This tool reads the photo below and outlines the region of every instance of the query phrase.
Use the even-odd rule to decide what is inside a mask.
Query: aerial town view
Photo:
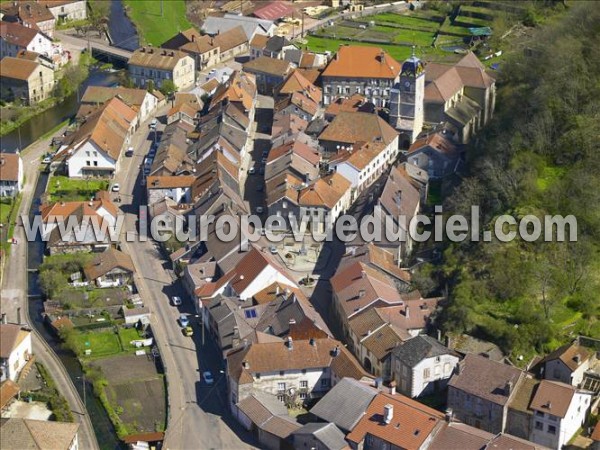
[[[588,0],[0,0],[0,450],[246,450],[600,450],[600,3]]]

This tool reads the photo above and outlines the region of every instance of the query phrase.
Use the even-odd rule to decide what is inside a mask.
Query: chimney
[[[291,336],[288,336],[287,338],[287,342],[286,344],[288,348],[288,350],[293,350],[293,341]]]
[[[278,296],[279,296],[280,292],[280,286],[278,285],[276,286],[275,295]]]
[[[195,36],[196,35],[192,34],[192,37],[191,41],[194,42],[195,42]]]
[[[247,370],[248,370],[250,366],[248,362],[247,361],[243,361],[242,363],[242,367]]]
[[[394,395],[396,392],[396,383],[395,381],[391,381],[389,385],[389,393],[390,395]]]
[[[333,356],[336,357],[339,355],[340,351],[340,349],[338,345],[336,345],[333,350],[332,353]]]
[[[511,394],[513,389],[513,385],[512,381],[508,381],[505,386],[504,391],[505,395],[509,398]]]
[[[365,270],[361,270],[361,276],[362,278],[366,278],[366,272]]]
[[[21,325],[21,307],[18,307],[17,310],[17,324]]]
[[[405,316],[407,319],[410,318],[410,310],[408,304],[405,309]]]
[[[309,340],[309,344],[312,346],[315,346],[316,344],[316,343],[315,339],[311,337]]]
[[[360,289],[358,293],[358,297],[360,298],[364,297],[364,296],[366,292],[364,289]]]
[[[395,197],[394,197],[396,205],[399,206],[401,205],[402,195],[402,191],[398,190],[399,191],[396,191]]]
[[[393,418],[393,405],[387,403],[384,407],[383,418],[385,423],[387,424],[391,423],[391,422]]]
[[[577,365],[581,364],[581,356],[580,354],[576,354],[573,359],[574,359],[574,360]]]
[[[451,408],[447,408],[445,412],[445,419],[447,423],[448,423],[452,422],[453,418],[453,409]]]

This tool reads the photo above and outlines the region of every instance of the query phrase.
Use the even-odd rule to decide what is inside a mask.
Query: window
[[[536,411],[535,414],[538,417],[544,417],[544,413],[540,411]]]
[[[324,388],[328,388],[330,384],[330,380],[328,379],[321,379],[321,387]]]
[[[286,383],[284,382],[278,382],[277,384],[278,388],[279,389],[277,389],[279,393],[284,392],[285,392],[286,387]]]
[[[556,426],[552,425],[548,425],[548,433],[555,435],[556,433]]]
[[[300,388],[304,388],[304,389],[308,388],[308,381],[306,380],[301,380],[300,383]]]
[[[285,370],[284,372],[283,370],[279,372],[279,374],[280,376],[284,376],[285,374]]]
[[[256,318],[257,316],[256,310],[253,308],[251,309],[243,311],[245,312],[245,317],[249,319],[250,318]]]
[[[535,429],[538,430],[543,430],[543,423],[539,421],[535,421]]]
[[[285,395],[283,394],[278,394],[277,397],[279,401],[284,402],[285,402]]]
[[[423,376],[426,380],[427,379],[430,377],[430,370],[429,368],[425,368],[423,371]]]
[[[299,395],[299,397],[301,400],[305,400],[307,397],[307,393],[303,392],[300,392]]]
[[[91,166],[91,162],[90,161],[86,161],[86,166]]]
[[[93,161],[93,164],[96,168],[98,165],[98,161]]]

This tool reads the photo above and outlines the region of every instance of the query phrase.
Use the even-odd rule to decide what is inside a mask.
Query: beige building
[[[33,105],[51,96],[54,86],[54,74],[53,70],[35,61],[11,57],[5,57],[0,63],[0,95],[3,100],[12,101],[16,99],[21,99],[25,104]]]
[[[149,81],[152,80],[156,88],[161,88],[164,82],[171,79],[179,91],[193,85],[195,80],[195,62],[193,58],[186,53],[176,50],[171,50],[152,47],[142,47],[134,52],[129,61],[129,74],[134,83],[138,87],[147,87]]]

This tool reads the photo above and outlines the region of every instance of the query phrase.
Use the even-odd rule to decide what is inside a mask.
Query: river
[[[93,70],[79,88],[78,92],[68,97],[62,102],[28,120],[18,128],[0,138],[0,149],[10,152],[25,148],[62,122],[75,116],[79,106],[79,96],[83,94],[89,85],[110,86],[118,84],[118,73],[98,70]],[[134,50],[138,47],[139,39],[135,28],[125,13],[121,1],[112,1],[110,10],[109,23],[109,33],[115,46],[121,47],[128,50]]]
[[[23,149],[39,139],[42,136],[62,122],[75,116],[79,106],[78,96],[84,93],[86,88],[91,85],[108,86],[116,85],[118,82],[118,72],[113,72],[96,70],[92,70],[88,77],[79,88],[79,92],[76,92],[67,98],[62,102],[43,112],[33,117],[16,129],[0,138],[1,146],[2,150],[13,152],[17,149]]]
[[[119,440],[112,424],[104,408],[94,393],[91,383],[85,383],[85,396],[83,392],[84,386],[81,365],[72,351],[62,348],[60,341],[43,320],[43,302],[38,280],[38,273],[31,271],[28,276],[29,312],[31,323],[40,333],[57,355],[69,374],[82,399],[85,398],[85,403],[101,450],[121,450],[125,448],[124,444]],[[36,241],[28,242],[28,269],[38,269],[43,260],[44,244],[38,234]],[[39,176],[29,214],[30,220],[33,221],[39,207],[38,199],[42,196],[45,190],[49,174],[43,171]]]

